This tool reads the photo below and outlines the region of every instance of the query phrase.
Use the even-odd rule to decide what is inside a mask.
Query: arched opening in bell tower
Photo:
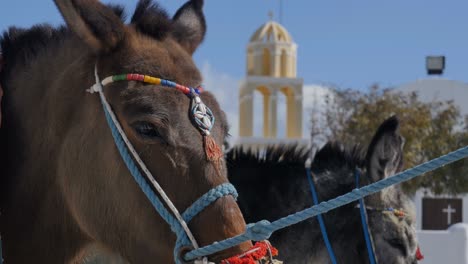
[[[269,89],[265,86],[258,86],[253,93],[253,105],[254,103],[253,112],[253,137],[269,137],[270,131],[270,99],[271,93]]]
[[[297,131],[295,131],[295,130],[297,126],[297,122],[299,122],[298,117],[296,112],[295,97],[295,93],[293,89],[289,87],[283,87],[279,90],[284,96],[284,100],[281,100],[285,102],[284,107],[281,107],[281,109],[285,109],[285,124],[279,124],[279,126],[284,126],[285,128],[285,134],[286,138],[293,138],[297,136]]]
[[[277,133],[277,137],[280,138],[287,138],[287,119],[288,121],[287,114],[287,97],[284,93],[280,91],[278,94],[277,107],[278,112]]]

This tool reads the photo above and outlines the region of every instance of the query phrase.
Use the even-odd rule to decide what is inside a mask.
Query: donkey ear
[[[107,7],[96,0],[54,0],[56,5],[70,29],[92,49],[95,53],[108,52],[114,49],[123,40],[125,33],[125,28],[123,23],[111,8]]]
[[[399,133],[399,121],[396,116],[392,116],[381,124],[373,138],[369,146],[366,157],[366,163],[368,174],[371,178],[372,181],[377,181],[385,178],[391,176],[402,169],[403,161],[403,149],[404,140]]]
[[[196,49],[203,40],[206,32],[206,24],[204,15],[202,10],[203,6],[203,0],[190,0],[181,7],[176,13],[173,18],[174,24],[173,35],[176,40],[186,49],[189,54],[193,54]]]

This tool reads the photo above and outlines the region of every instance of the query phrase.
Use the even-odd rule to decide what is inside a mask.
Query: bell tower
[[[281,92],[286,98],[286,139],[297,139],[302,138],[302,130],[303,78],[297,78],[296,70],[297,58],[297,46],[293,41],[290,35],[284,27],[278,23],[273,21],[269,21],[256,30],[247,46],[247,62],[246,77],[241,84],[239,96],[239,136],[243,138],[248,137],[253,137],[254,112],[253,114],[254,104],[253,95],[255,91],[259,91],[263,99],[263,115],[262,119],[263,127],[263,138],[277,138],[277,108],[278,96]]]

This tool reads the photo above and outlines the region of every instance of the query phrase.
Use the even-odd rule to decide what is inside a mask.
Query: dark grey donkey
[[[285,146],[280,148],[269,147],[264,153],[245,151],[239,146],[226,154],[230,180],[236,187],[239,193],[239,204],[247,222],[255,222],[264,219],[272,221],[311,206],[313,203],[304,165],[309,155],[308,150]],[[361,185],[365,185],[393,175],[402,169],[402,151],[403,139],[398,132],[399,124],[397,118],[393,117],[384,122],[378,129],[367,150],[358,146],[346,147],[336,142],[329,143],[316,153],[311,169],[320,201],[328,200],[351,191],[355,186],[355,169],[361,170]],[[413,204],[403,193],[398,186],[393,186],[377,194],[365,198],[368,217],[369,230],[372,234],[376,257],[379,264],[387,263],[392,264],[417,263],[417,244],[414,226],[415,216]],[[356,202],[325,213],[324,219],[330,240],[338,263],[355,264],[369,263],[359,210]],[[270,240],[279,250],[279,258],[286,263],[331,263],[316,217],[274,233]],[[400,209],[405,212],[404,216],[385,210],[387,208]]]

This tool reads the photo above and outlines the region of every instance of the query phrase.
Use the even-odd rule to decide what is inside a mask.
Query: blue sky
[[[316,85],[331,85],[342,88],[366,89],[376,83],[385,87],[399,86],[426,77],[425,68],[425,55],[446,55],[446,70],[443,77],[468,83],[468,0],[398,0],[386,1],[364,0],[342,1],[334,0],[284,0],[282,22],[298,45],[298,76],[304,78],[304,113],[310,113],[319,105],[327,92]],[[239,83],[245,74],[245,53],[247,42],[254,31],[269,19],[268,12],[273,11],[278,21],[279,0],[205,0],[205,11],[208,27],[207,35],[204,42],[194,55],[195,60],[205,78],[205,88],[214,93],[228,117],[231,127],[230,133],[235,137],[238,133],[238,93]],[[27,27],[37,23],[45,23],[58,24],[63,22],[52,0],[19,0],[9,1],[3,0],[0,9],[0,30],[4,30],[11,25]],[[261,98],[255,94],[254,134],[260,137],[262,128],[261,122],[262,108]],[[278,137],[284,137],[286,117],[284,100],[281,96],[278,111]],[[186,0],[160,0],[161,5],[172,15]],[[125,5],[130,17],[138,0],[107,0],[103,2],[121,3]],[[308,135],[309,115],[303,114],[304,137]]]
[[[347,1],[327,0],[298,0],[283,2],[283,25],[288,29],[298,46],[298,75],[304,79],[306,84],[326,83],[336,85],[343,88],[366,88],[375,82],[385,86],[399,85],[417,79],[425,77],[424,59],[427,54],[443,54],[447,56],[447,67],[444,77],[468,82],[468,35],[466,30],[468,25],[468,2],[460,0],[398,0],[386,1],[364,0]],[[245,74],[245,48],[250,35],[263,23],[268,20],[268,10],[278,14],[279,0],[205,0],[205,9],[208,25],[208,33],[205,41],[195,55],[196,62],[201,67],[207,63],[220,74],[226,74],[239,81]],[[14,1],[2,1],[0,12],[0,30],[4,30],[10,25],[14,25],[26,27],[36,23],[46,22],[54,24],[63,22],[51,0],[16,0]],[[172,15],[184,1],[179,0],[159,1]],[[136,0],[114,1],[127,5],[130,14],[136,4]]]

